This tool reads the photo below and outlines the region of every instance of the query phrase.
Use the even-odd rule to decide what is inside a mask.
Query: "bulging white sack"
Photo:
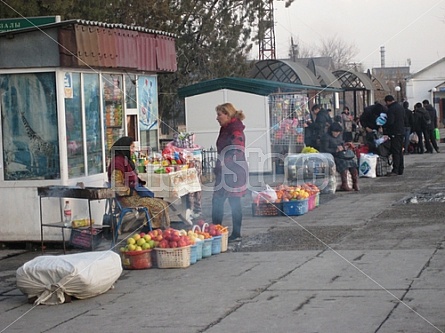
[[[79,299],[84,299],[96,296],[109,290],[120,276],[122,272],[122,266],[120,256],[112,251],[96,251],[57,256],[47,255],[37,257],[21,266],[16,273],[17,287],[30,298],[37,297],[35,304],[46,304],[51,305],[60,304],[65,302],[65,294],[72,296]]]

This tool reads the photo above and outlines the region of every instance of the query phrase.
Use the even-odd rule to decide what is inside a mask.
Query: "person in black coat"
[[[433,152],[432,148],[434,148],[438,154],[440,152],[438,147],[434,133],[434,129],[438,128],[437,115],[436,109],[430,104],[428,100],[423,100],[422,104],[426,110],[429,114],[431,121],[428,128],[429,139],[432,147],[426,152],[432,153],[434,153]]]
[[[409,104],[408,100],[403,102],[403,107],[405,111],[404,126],[405,126],[404,147],[404,152],[405,154],[409,154],[408,149],[410,141],[409,138],[412,131],[413,123],[413,111],[409,109]]]
[[[316,104],[311,107],[312,112],[311,117],[307,122],[307,126],[305,130],[305,145],[313,147],[320,151],[320,141],[322,136],[326,133],[327,129],[332,122],[332,119],[326,109],[321,108],[321,105]]]
[[[387,122],[383,125],[384,131],[391,139],[391,143],[390,152],[392,156],[393,162],[393,168],[391,173],[388,173],[388,176],[393,176],[402,175],[404,171],[404,159],[403,154],[404,134],[405,128],[404,124],[405,112],[404,108],[396,101],[392,95],[387,95],[384,100],[388,109],[387,114]]]
[[[381,103],[376,102],[376,103],[365,108],[363,112],[360,117],[360,123],[365,132],[364,142],[368,147],[370,152],[377,153],[377,148],[374,141],[376,137],[375,132],[380,131],[382,126],[377,125],[376,119],[383,113],[387,113],[385,108]]]
[[[419,154],[424,154],[424,139],[428,151],[432,150],[431,144],[429,138],[429,133],[428,129],[430,120],[429,113],[425,110],[420,102],[419,102],[414,105],[413,120],[413,131],[417,134],[418,138],[418,142],[415,148],[415,152]]]
[[[348,170],[351,174],[353,184],[353,188],[355,191],[359,191],[358,180],[359,179],[357,162],[355,158],[351,159],[343,159],[339,157],[339,153],[347,148],[343,139],[342,132],[342,128],[340,124],[335,122],[331,124],[327,132],[323,136],[321,140],[321,145],[320,152],[329,153],[333,155],[336,167],[336,169],[340,174],[342,183],[340,188],[345,191],[350,191],[352,190],[349,186],[347,179]]]

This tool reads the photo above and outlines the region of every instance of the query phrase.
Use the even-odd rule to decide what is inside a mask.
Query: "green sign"
[[[24,18],[4,19],[0,19],[0,32],[4,32],[14,30],[26,28],[43,25],[58,22],[60,22],[60,16],[45,16],[43,17],[34,17]]]

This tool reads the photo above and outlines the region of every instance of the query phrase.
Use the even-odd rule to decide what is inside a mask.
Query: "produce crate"
[[[152,252],[151,248],[146,250],[121,252],[122,265],[124,269],[132,270],[147,269],[152,267],[151,252]]]
[[[155,248],[157,255],[157,264],[158,268],[186,268],[190,266],[191,247],[186,245],[185,247],[175,248]]]
[[[207,238],[209,239],[204,239],[203,243],[202,254],[202,258],[206,258],[211,256],[212,254],[212,245],[213,239],[211,238]]]
[[[228,248],[228,232],[224,232],[223,234],[222,232],[221,245],[221,252],[226,252]]]
[[[190,264],[195,264],[197,261],[197,249],[198,245],[196,244],[192,245],[191,244],[190,260]]]
[[[215,255],[221,253],[221,246],[222,236],[213,236],[212,243],[211,251],[212,255]]]
[[[317,195],[313,194],[309,196],[308,201],[308,211],[312,211],[316,206],[316,196]]]
[[[102,240],[102,230],[100,229],[93,228],[91,234],[90,228],[84,229],[71,229],[71,233],[69,242],[73,247],[92,250],[91,249],[95,248],[99,245]]]
[[[294,200],[286,202],[283,202],[283,211],[285,215],[290,216],[298,216],[307,213],[308,209],[308,199],[304,199],[302,200]]]
[[[252,203],[252,216],[277,216],[281,215],[282,208],[282,204],[280,203],[262,203],[258,204],[256,203]]]
[[[198,239],[195,244],[196,246],[197,244],[197,261],[202,260],[203,256],[202,258],[202,253],[204,241],[202,240],[198,241]]]

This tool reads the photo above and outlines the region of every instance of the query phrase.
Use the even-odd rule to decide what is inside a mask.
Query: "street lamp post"
[[[400,86],[396,86],[395,89],[395,90],[397,94],[397,101],[400,102],[400,94],[401,88]]]

